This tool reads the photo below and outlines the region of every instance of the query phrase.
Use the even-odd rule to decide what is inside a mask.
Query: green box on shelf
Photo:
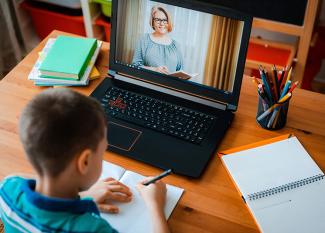
[[[110,0],[92,0],[92,2],[95,2],[101,4],[101,9],[103,14],[108,17],[111,17],[112,7],[112,1]]]

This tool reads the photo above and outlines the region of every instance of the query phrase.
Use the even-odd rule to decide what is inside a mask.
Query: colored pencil
[[[292,92],[296,87],[298,85],[299,81],[297,81],[292,85],[291,86],[288,92]]]

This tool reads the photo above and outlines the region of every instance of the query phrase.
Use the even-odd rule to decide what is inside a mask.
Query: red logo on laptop
[[[116,98],[118,99],[109,101],[109,105],[112,107],[116,107],[123,110],[128,106],[124,103],[123,104],[123,99],[119,97]]]

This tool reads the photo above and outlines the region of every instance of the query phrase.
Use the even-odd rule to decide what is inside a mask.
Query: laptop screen
[[[224,101],[229,103],[238,98],[243,71],[248,39],[251,23],[250,18],[237,12],[196,1],[162,1],[140,0],[118,0],[113,3],[113,11],[110,67],[114,67],[118,71],[123,72],[141,80],[176,90],[214,100]]]

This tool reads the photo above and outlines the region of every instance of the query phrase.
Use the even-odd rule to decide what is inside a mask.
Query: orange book
[[[310,156],[296,137],[291,134],[281,136],[220,152],[218,154],[234,183],[241,196],[246,204],[259,228],[263,232],[321,232],[325,227],[325,221],[322,220],[325,216],[325,201],[323,197],[325,193],[325,178],[324,174]]]

